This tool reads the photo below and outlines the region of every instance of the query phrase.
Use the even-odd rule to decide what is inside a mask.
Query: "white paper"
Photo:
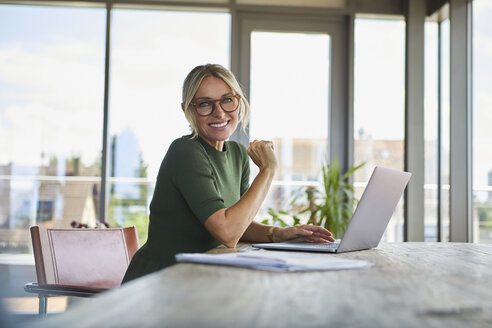
[[[210,264],[233,266],[244,267],[262,270],[285,272],[314,271],[357,269],[367,268],[372,265],[366,261],[345,259],[331,254],[298,253],[279,251],[256,250],[243,252],[222,254],[183,253],[175,255],[178,262],[188,262]]]

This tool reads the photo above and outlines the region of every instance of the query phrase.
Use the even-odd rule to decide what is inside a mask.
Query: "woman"
[[[331,232],[321,227],[307,225],[288,228],[270,227],[253,221],[270,187],[277,165],[272,142],[254,140],[247,149],[234,141],[226,141],[234,132],[239,122],[245,128],[249,114],[249,106],[238,83],[232,73],[220,65],[209,64],[196,67],[189,73],[184,82],[181,107],[194,133],[175,140],[170,146],[160,168],[152,201],[150,205],[150,218],[148,240],[135,254],[123,280],[125,282],[176,263],[174,255],[183,252],[203,252],[222,244],[228,247],[235,247],[238,241],[260,242],[287,241],[334,242]],[[259,168],[259,173],[249,187],[249,156]]]

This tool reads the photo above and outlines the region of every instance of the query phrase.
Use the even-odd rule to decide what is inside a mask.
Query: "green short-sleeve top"
[[[184,136],[174,141],[170,146],[163,160],[159,171],[153,196],[150,206],[148,240],[134,256],[123,281],[127,281],[160,269],[175,263],[175,254],[182,252],[203,252],[213,248],[220,244],[205,228],[203,224],[212,214],[221,209],[230,207],[236,203],[249,188],[249,158],[244,145],[231,141],[225,141],[223,151],[218,151],[200,138],[191,139],[190,136]]]

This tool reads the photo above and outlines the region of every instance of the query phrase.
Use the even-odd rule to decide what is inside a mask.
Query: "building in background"
[[[81,168],[77,158],[72,158],[63,164],[66,169],[66,178],[52,175],[57,171],[57,161],[53,160],[46,166],[38,167],[23,167],[10,164],[8,165],[0,166],[1,175],[12,177],[2,181],[0,192],[0,251],[27,251],[30,247],[31,242],[28,228],[33,225],[38,225],[48,228],[68,228],[73,220],[91,226],[95,226],[97,221],[98,184],[93,181],[79,180],[75,177],[82,175],[92,175],[98,170],[97,166]]]

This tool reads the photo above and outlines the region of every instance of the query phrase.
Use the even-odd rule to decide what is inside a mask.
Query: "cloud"
[[[328,35],[307,36],[302,34],[286,33],[261,33],[252,34],[252,48],[251,97],[252,111],[251,138],[265,138],[270,139],[288,136],[292,138],[326,138],[328,131],[328,71],[329,73]]]
[[[360,19],[356,20],[355,41],[354,112],[354,132],[362,128],[375,139],[395,139],[400,140],[404,138],[404,93],[405,81],[404,77],[405,61],[404,45],[405,35],[405,24],[401,21],[380,21]],[[384,120],[379,119],[384,116]]]
[[[492,11],[492,2],[489,0],[475,0],[473,1],[473,5],[474,15],[477,15],[484,14],[488,11]]]
[[[59,156],[81,155],[90,165],[99,155],[101,141],[104,79],[103,52],[100,47],[76,40],[66,40],[62,43],[49,44],[28,48],[16,43],[0,47],[0,81],[14,92],[3,92],[0,110],[0,118],[2,134],[9,142],[3,143],[0,160],[2,164],[12,161],[25,165],[38,165],[42,152]]]
[[[476,33],[476,34],[473,39],[473,47],[474,47],[473,51],[477,53],[477,55],[484,56],[492,57],[492,33],[489,35]],[[491,26],[491,30],[492,32],[492,28]]]
[[[62,43],[40,45],[33,48],[23,47],[18,44],[2,45],[0,52],[0,69],[2,73],[0,79],[6,83],[24,88],[34,88],[42,92],[49,92],[49,96],[56,95],[56,99],[64,95],[71,96],[79,94],[79,90],[92,91],[103,84],[104,78],[104,48],[80,41],[74,40],[67,40]]]
[[[74,111],[64,111],[44,104],[29,103],[21,105],[13,105],[4,109],[1,115],[3,124],[2,133],[9,141],[1,154],[8,158],[0,158],[1,163],[12,161],[21,165],[39,165],[43,153],[49,156],[54,154],[58,157],[81,156],[85,164],[92,164],[100,152],[102,122],[96,124],[90,116],[86,115],[84,110]]]

